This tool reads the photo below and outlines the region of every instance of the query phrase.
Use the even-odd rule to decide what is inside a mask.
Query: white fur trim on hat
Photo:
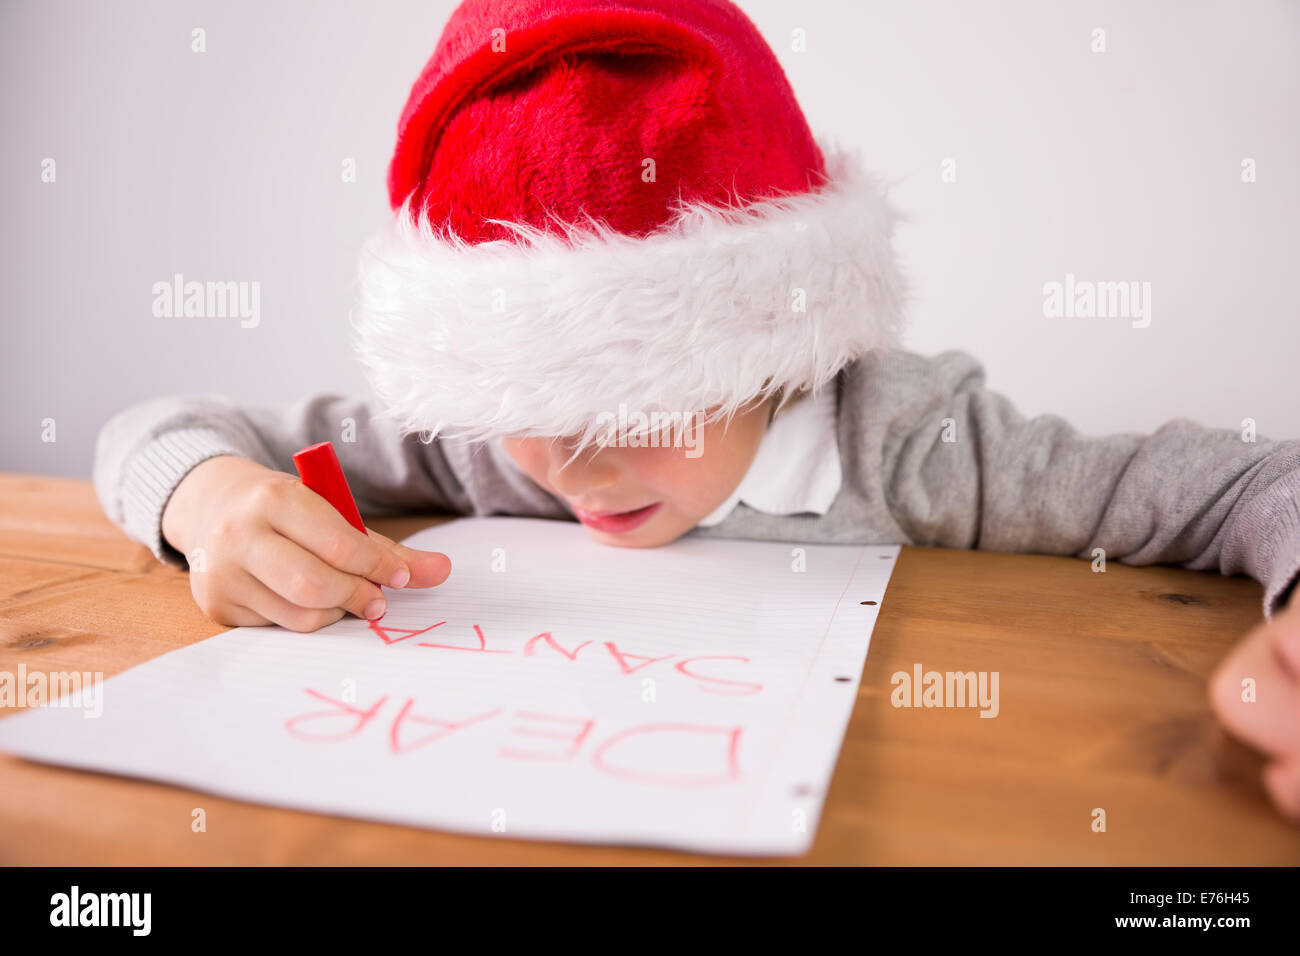
[[[616,414],[621,405],[645,412],[702,412],[700,423],[723,420],[753,401],[781,391],[819,388],[868,350],[899,344],[906,288],[890,242],[899,215],[853,152],[826,151],[828,181],[815,192],[764,199],[742,207],[682,203],[673,222],[644,237],[627,236],[591,219],[559,236],[522,224],[501,222],[520,238],[473,244],[400,210],[389,227],[365,245],[360,271],[360,300],[353,317],[356,351],[376,395],[403,431],[475,441],[505,436],[580,436],[582,445],[595,439],[598,416]]]

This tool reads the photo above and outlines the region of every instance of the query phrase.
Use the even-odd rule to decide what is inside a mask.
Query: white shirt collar
[[[842,482],[842,471],[837,438],[837,404],[835,383],[831,382],[782,411],[769,428],[747,473],[731,496],[711,514],[697,522],[699,526],[710,527],[723,522],[740,502],[760,512],[773,515],[826,514],[838,493]]]

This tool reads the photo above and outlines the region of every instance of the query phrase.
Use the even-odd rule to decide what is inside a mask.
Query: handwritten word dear
[[[605,732],[594,718],[519,710],[509,712],[499,707],[454,717],[419,712],[415,698],[398,699],[383,695],[368,707],[357,706],[307,688],[304,693],[328,706],[289,718],[284,728],[297,739],[317,743],[338,743],[360,737],[373,741],[382,736],[388,752],[399,757],[455,740],[494,750],[498,759],[560,763],[588,760],[598,772],[624,781],[683,787],[731,784],[740,778],[739,749],[744,727],[682,723],[647,723]]]

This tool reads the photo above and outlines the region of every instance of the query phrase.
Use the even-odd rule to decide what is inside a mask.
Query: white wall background
[[[873,167],[896,183],[892,196],[911,217],[897,239],[916,292],[907,346],[925,353],[961,347],[985,361],[989,383],[1029,414],[1060,413],[1084,432],[1147,431],[1176,416],[1233,429],[1250,416],[1268,438],[1300,437],[1295,365],[1300,352],[1300,184],[1300,2],[1248,2],[875,2],[740,0],[778,54],[815,131],[863,148]],[[0,470],[88,476],[98,427],[128,403],[170,392],[224,392],[248,402],[284,402],[312,392],[366,389],[348,353],[347,317],[357,248],[387,215],[384,179],[399,110],[454,4],[409,0],[370,3],[5,0],[0,1],[0,265],[4,296],[0,320]],[[152,284],[180,272],[193,279],[261,281],[262,321],[254,330],[229,319],[155,319]],[[1068,273],[1083,279],[1152,282],[1152,325],[1136,330],[1124,319],[1047,319],[1041,286]],[[207,30],[207,53],[190,52],[193,27]],[[1240,182],[1244,157],[1257,160],[1258,182]],[[57,183],[41,183],[41,162],[57,161]],[[1105,29],[1107,53],[1091,53],[1092,30]],[[939,179],[944,158],[956,160],[957,183]],[[346,158],[357,160],[358,182],[341,182]],[[55,418],[57,442],[40,440],[45,418]],[[807,52],[791,52],[794,29],[807,33]]]

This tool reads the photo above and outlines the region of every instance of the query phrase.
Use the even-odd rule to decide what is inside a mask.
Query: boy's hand
[[[1280,811],[1291,820],[1300,822],[1300,595],[1269,622],[1260,625],[1239,644],[1218,668],[1210,681],[1210,699],[1214,711],[1232,733],[1262,751],[1272,759],[1264,774],[1264,785]],[[1253,681],[1253,703],[1242,699],[1248,685],[1242,685],[1247,678]]]
[[[374,532],[363,534],[351,526],[330,504],[295,477],[239,457],[219,455],[193,468],[175,489],[163,513],[162,528],[165,539],[189,558],[191,591],[200,608],[217,623],[229,626],[259,626],[273,623],[300,632],[312,631],[339,620],[346,612],[370,620],[381,617],[387,606],[379,586],[424,588],[442,584],[450,574],[451,563],[445,554],[410,549]]]

